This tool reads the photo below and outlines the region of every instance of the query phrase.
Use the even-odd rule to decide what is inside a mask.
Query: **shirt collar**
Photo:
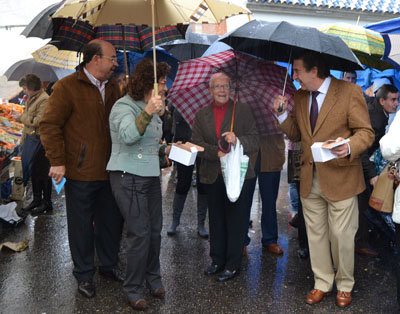
[[[107,80],[106,80],[102,82],[94,77],[85,67],[83,68],[84,72],[88,78],[92,83],[94,85],[100,88],[104,86],[109,81]]]
[[[321,85],[318,89],[319,92],[326,95],[328,91],[331,81],[331,77],[329,76],[326,78],[325,79]]]

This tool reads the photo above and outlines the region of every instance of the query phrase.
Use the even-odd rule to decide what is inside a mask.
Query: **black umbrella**
[[[315,28],[294,25],[284,21],[280,22],[269,22],[254,20],[247,23],[233,31],[221,37],[219,40],[226,43],[236,50],[251,54],[267,60],[288,62],[291,55],[296,53],[298,50],[305,49],[322,53],[331,69],[343,71],[356,70],[364,69],[362,65],[355,55],[339,37],[326,34],[319,31]]]
[[[25,28],[21,34],[27,37],[38,37],[44,39],[52,37],[53,33],[53,24],[51,20],[51,17],[54,13],[65,1],[60,1],[62,2],[51,5],[39,13]]]
[[[217,40],[219,36],[214,35],[194,33],[189,31],[190,27],[189,27],[184,39],[180,39],[169,42],[159,45],[161,47],[172,55],[179,60],[182,61],[190,60],[196,58],[201,57],[211,44]]]

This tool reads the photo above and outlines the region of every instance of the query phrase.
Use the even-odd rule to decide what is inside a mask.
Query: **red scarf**
[[[218,139],[220,139],[221,126],[225,115],[227,111],[229,105],[229,101],[223,105],[216,105],[214,101],[213,104],[213,109],[215,124],[216,134]]]

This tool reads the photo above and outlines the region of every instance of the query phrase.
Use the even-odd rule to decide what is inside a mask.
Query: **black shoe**
[[[82,295],[87,298],[93,298],[95,295],[95,286],[92,280],[89,281],[79,281],[78,284],[78,292]]]
[[[217,280],[219,282],[224,282],[234,278],[234,277],[240,272],[236,270],[232,271],[225,269],[222,273],[218,275]]]
[[[208,276],[216,274],[222,271],[223,269],[223,267],[216,264],[211,264],[204,272],[205,275],[210,275]]]
[[[300,248],[298,251],[298,256],[302,259],[307,259],[309,256],[309,249],[307,248]]]
[[[47,202],[43,201],[40,205],[31,210],[31,214],[34,215],[36,215],[48,212],[53,210],[53,208],[52,204]]]
[[[297,228],[298,228],[299,220],[298,214],[295,214],[295,215],[291,220],[289,223],[292,227]]]
[[[99,270],[99,274],[104,277],[108,279],[109,279],[122,282],[125,280],[125,273],[118,268],[116,267],[111,270],[107,271],[103,271]]]
[[[29,205],[21,209],[21,211],[25,212],[29,212],[42,204],[43,203],[39,200],[35,200],[35,198]]]

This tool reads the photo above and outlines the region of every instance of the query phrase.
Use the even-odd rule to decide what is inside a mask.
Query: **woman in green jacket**
[[[164,298],[165,292],[161,279],[159,262],[162,222],[162,210],[159,157],[165,147],[161,147],[160,142],[162,135],[162,122],[160,118],[166,108],[164,102],[167,89],[166,84],[166,76],[171,68],[165,63],[157,63],[158,95],[154,95],[153,86],[154,78],[152,61],[146,59],[137,65],[129,80],[127,95],[118,100],[113,107],[110,116],[110,130],[112,142],[112,153],[106,169],[110,171],[110,180],[113,193],[119,208],[125,220],[127,229],[127,266],[126,277],[123,287],[131,306],[136,310],[143,310],[147,308],[148,304],[144,297],[144,280],[153,297]]]

